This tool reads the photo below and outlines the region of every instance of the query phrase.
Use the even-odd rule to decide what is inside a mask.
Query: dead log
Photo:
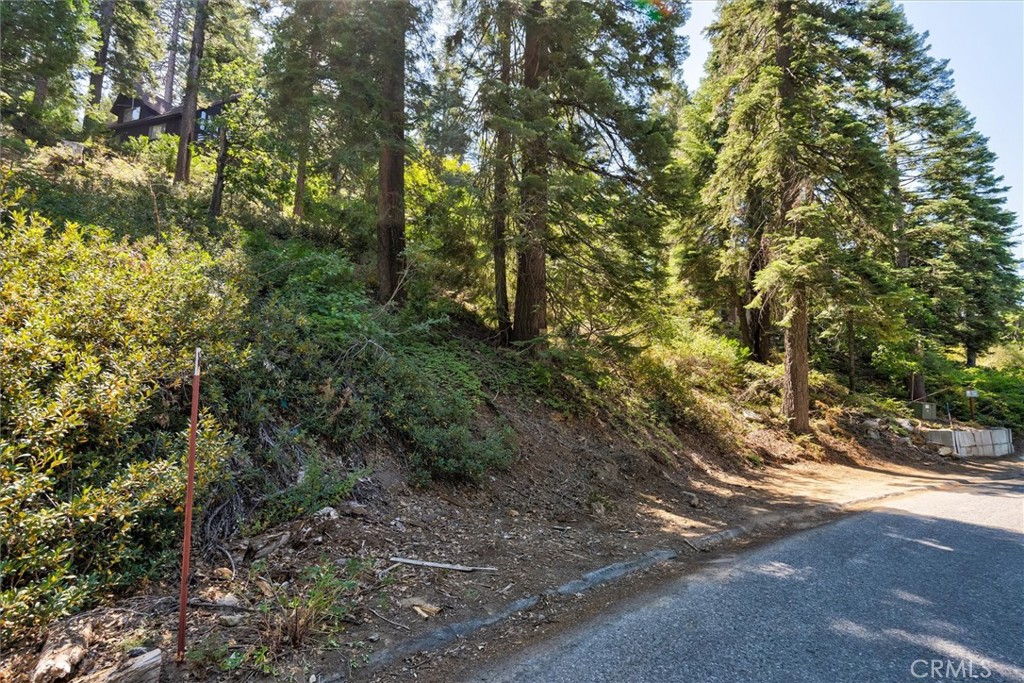
[[[398,557],[391,557],[390,562],[400,563],[424,567],[441,569],[464,572],[496,572],[499,570],[495,567],[481,567],[432,562]]]
[[[75,679],[75,683],[159,683],[162,665],[162,651],[158,649],[153,649],[139,656],[128,659],[117,666],[105,668],[81,678]]]
[[[87,619],[63,623],[58,630],[51,632],[47,639],[31,678],[32,683],[50,683],[71,678],[80,663],[87,653],[92,634],[92,624]]]

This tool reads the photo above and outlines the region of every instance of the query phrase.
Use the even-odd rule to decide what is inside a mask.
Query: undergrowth
[[[412,483],[480,481],[491,469],[513,466],[519,438],[503,411],[552,411],[603,424],[644,451],[672,459],[683,431],[703,431],[741,462],[759,463],[744,441],[740,405],[770,419],[780,413],[781,367],[751,363],[739,344],[715,332],[711,323],[681,313],[634,346],[554,338],[542,349],[497,349],[472,304],[457,303],[437,287],[455,287],[457,278],[442,278],[446,242],[426,241],[425,268],[413,274],[402,306],[381,306],[373,301],[365,251],[372,234],[372,212],[356,200],[333,198],[311,206],[309,221],[298,222],[259,206],[232,199],[224,218],[208,220],[204,201],[210,163],[200,154],[193,187],[179,188],[168,182],[168,151],[158,142],[135,144],[125,156],[97,146],[78,158],[57,150],[24,150],[0,197],[0,412],[0,640],[5,644],[171,566],[162,556],[178,542],[192,354],[197,345],[204,349],[197,530],[211,540],[240,531],[254,533],[347,499],[365,475],[368,450],[388,450],[404,461]],[[1023,428],[1024,380],[1020,372],[945,365],[941,381],[982,391],[981,418]],[[812,399],[824,405],[858,404],[832,376],[812,373]],[[317,629],[298,617],[294,628],[282,626],[282,642]],[[248,665],[271,668],[269,649],[247,651]],[[322,575],[310,585],[334,586],[348,579]],[[949,393],[954,410],[963,410],[960,390]],[[460,226],[459,240],[471,239],[468,226]]]

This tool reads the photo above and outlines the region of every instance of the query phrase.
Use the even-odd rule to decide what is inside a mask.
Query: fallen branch
[[[401,623],[392,620],[382,615],[373,609],[368,607],[366,609],[371,613],[380,619],[386,622],[403,629],[408,631],[411,630],[409,627]]]
[[[683,542],[695,551],[698,552],[704,552],[688,540],[686,538],[682,538]]]
[[[237,576],[236,564],[234,559],[232,555],[228,549],[222,545],[218,544],[216,548],[226,555],[229,560],[231,567],[232,574],[232,578]]]
[[[441,563],[396,557],[391,557],[389,561],[393,562],[425,567],[464,572],[496,572],[499,570],[495,567],[480,567],[452,564]]]

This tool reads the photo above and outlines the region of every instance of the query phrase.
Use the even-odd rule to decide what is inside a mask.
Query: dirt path
[[[486,664],[497,662],[531,644],[550,638],[575,625],[597,616],[615,604],[655,589],[662,584],[707,564],[717,562],[744,547],[765,542],[789,532],[785,529],[768,530],[705,554],[688,551],[681,539],[697,537],[693,527],[686,527],[685,517],[672,515],[658,506],[648,506],[641,514],[663,523],[659,532],[651,531],[646,537],[656,545],[682,549],[677,558],[582,594],[566,596],[546,596],[536,605],[492,627],[483,629],[440,650],[420,653],[363,676],[358,670],[349,672],[353,680],[389,681],[393,680],[450,681],[460,680],[462,674]],[[781,516],[787,510],[793,511],[819,505],[846,505],[852,502],[895,496],[928,488],[965,484],[983,484],[994,479],[1024,476],[1024,467],[1019,462],[989,461],[953,465],[935,462],[931,467],[912,467],[880,463],[871,467],[855,467],[831,464],[802,464],[774,472],[772,481],[757,492],[764,495],[759,504],[753,495],[742,505],[730,510],[739,516],[727,515],[734,524],[742,524],[761,516]],[[728,489],[745,486],[742,478],[727,477],[720,484]]]

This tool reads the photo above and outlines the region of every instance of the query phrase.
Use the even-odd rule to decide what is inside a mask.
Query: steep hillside
[[[110,658],[136,632],[148,645],[169,636],[168,608],[177,562],[192,349],[204,348],[196,537],[200,556],[196,592],[212,603],[234,590],[266,615],[256,638],[237,651],[226,651],[215,614],[194,617],[195,666],[216,669],[293,667],[370,608],[366,597],[389,583],[391,555],[516,567],[517,582],[550,584],[601,562],[648,549],[664,538],[723,528],[753,509],[788,509],[802,502],[768,487],[780,465],[833,462],[868,468],[894,462],[940,467],[940,458],[915,446],[902,427],[885,419],[903,409],[869,395],[852,395],[826,375],[813,377],[814,433],[792,438],[780,409],[781,367],[750,362],[733,343],[681,308],[668,323],[673,332],[615,348],[586,340],[553,340],[542,350],[497,348],[493,333],[474,310],[417,277],[402,305],[373,303],[372,275],[346,242],[323,238],[322,226],[238,211],[210,221],[196,197],[204,191],[172,188],[149,161],[96,147],[81,156],[54,148],[23,154],[5,178],[2,191],[3,429],[3,640],[29,662],[48,624],[99,605],[129,605],[146,619],[110,622],[96,656]],[[425,588],[405,574],[389,594],[395,599]],[[475,604],[464,596],[450,604],[457,614]]]

